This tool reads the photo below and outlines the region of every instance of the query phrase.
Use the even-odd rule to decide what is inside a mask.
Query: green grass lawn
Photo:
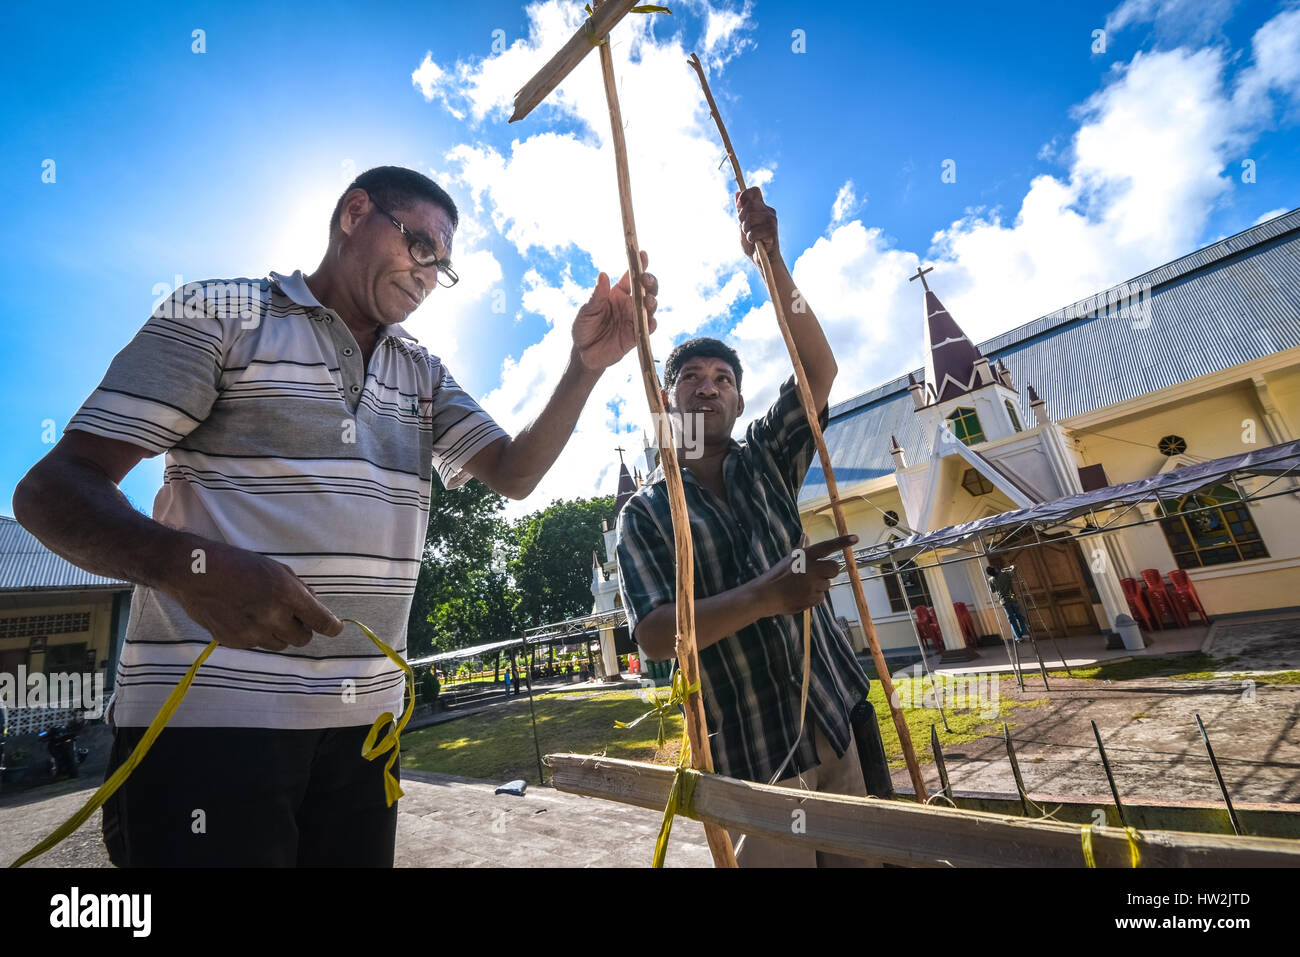
[[[537,784],[537,764],[527,699],[502,707],[410,733],[402,736],[402,767],[504,782],[518,777]],[[669,745],[661,752],[656,743],[659,723],[651,718],[632,729],[615,729],[615,721],[631,722],[651,708],[635,689],[605,692],[547,694],[535,698],[538,740],[543,754],[565,752],[583,754],[602,753],[610,757],[634,760],[676,763],[676,743],[682,732],[682,718],[673,715],[664,722]]]
[[[615,729],[614,721],[630,722],[650,709],[638,691],[574,691],[536,697],[538,736],[543,754],[567,752],[673,764],[677,761],[683,720],[675,714],[665,721],[666,747],[657,747],[658,722],[651,718],[632,729]],[[527,703],[520,701],[505,709],[496,709],[403,735],[402,767],[504,782],[517,777],[536,783],[537,767]],[[936,723],[943,748],[1001,732],[1001,721],[1009,721],[1017,707],[1036,707],[1047,703],[1047,698],[1021,702],[999,695],[996,716],[989,701],[976,702],[974,708],[945,707],[951,731],[945,731],[938,708],[924,706],[922,679],[910,678],[895,682],[916,754],[923,763],[933,760],[930,745],[930,724]],[[870,699],[880,721],[882,740],[892,767],[904,767],[901,746],[879,683],[873,681]]]
[[[1004,720],[1011,729],[1019,724],[1010,720],[1016,708],[1039,707],[1048,703],[1046,698],[1018,702],[998,692],[995,715],[992,697],[973,702],[973,707],[955,708],[944,702],[948,731],[938,708],[921,706],[926,700],[925,692],[931,687],[929,679],[910,677],[893,681],[918,761],[923,764],[933,761],[930,732],[931,724],[936,727],[940,743],[945,752],[953,746],[999,733]],[[880,682],[873,679],[869,699],[875,710],[887,759],[891,768],[906,767],[900,740]]]

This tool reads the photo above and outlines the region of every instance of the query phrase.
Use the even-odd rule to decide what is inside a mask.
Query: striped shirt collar
[[[305,278],[301,270],[295,270],[291,276],[285,276],[274,271],[270,271],[269,278],[285,295],[298,305],[310,308],[327,308],[316,299],[305,282]],[[379,335],[392,335],[418,342],[399,322],[390,325],[380,324]]]

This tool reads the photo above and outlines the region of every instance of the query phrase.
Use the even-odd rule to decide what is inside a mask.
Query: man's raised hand
[[[752,186],[742,192],[736,192],[735,197],[740,228],[742,248],[747,258],[753,259],[756,251],[756,244],[760,242],[764,244],[770,257],[779,256],[779,246],[776,211],[764,202],[760,187]]]
[[[630,276],[626,271],[617,284],[611,285],[608,274],[601,272],[590,300],[580,308],[573,326],[574,347],[585,367],[596,373],[618,362],[636,345],[636,318]],[[651,334],[656,330],[655,310],[657,305],[658,282],[654,275],[643,272],[644,302]],[[648,254],[640,251],[642,270],[648,266]]]

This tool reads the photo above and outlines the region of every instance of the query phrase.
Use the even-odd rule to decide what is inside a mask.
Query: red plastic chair
[[[1143,626],[1146,630],[1150,631],[1160,628],[1159,621],[1153,622],[1153,616],[1148,608],[1143,594],[1142,587],[1138,580],[1133,578],[1122,578],[1121,584],[1130,612],[1135,620]]]
[[[978,636],[972,617],[965,603],[961,602],[953,602],[955,613],[963,634],[963,638],[967,647],[973,647],[977,644]]]
[[[1173,569],[1169,576],[1175,603],[1181,606],[1188,618],[1194,612],[1200,615],[1204,623],[1208,625],[1210,621],[1201,602],[1194,586],[1184,569]]]
[[[936,651],[943,651],[942,633],[932,609],[926,605],[916,606],[916,616],[918,630],[924,640],[928,641],[934,646]]]
[[[1145,569],[1141,573],[1147,587],[1146,598],[1155,618],[1162,623],[1166,615],[1173,618],[1178,627],[1188,627],[1189,622],[1181,607],[1171,600],[1160,572],[1155,569]]]

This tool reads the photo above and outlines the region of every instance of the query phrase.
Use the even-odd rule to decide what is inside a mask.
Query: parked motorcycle
[[[65,776],[76,777],[79,773],[79,765],[83,763],[88,755],[88,749],[77,744],[77,733],[84,726],[84,722],[75,720],[67,726],[57,725],[42,732],[39,737],[45,740],[49,758],[49,775],[54,778]]]

